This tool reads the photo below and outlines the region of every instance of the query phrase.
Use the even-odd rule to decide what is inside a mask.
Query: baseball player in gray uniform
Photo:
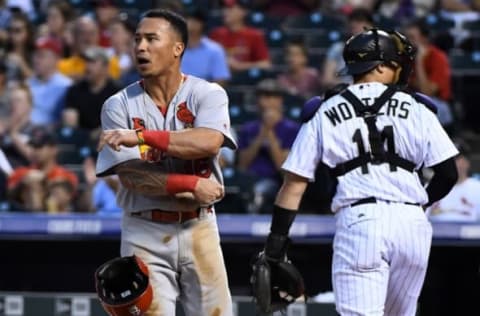
[[[137,68],[143,79],[127,87],[108,99],[103,106],[101,117],[103,131],[99,143],[99,156],[97,162],[97,175],[102,176],[116,173],[119,177],[122,185],[118,193],[118,203],[124,210],[122,223],[121,256],[136,256],[147,265],[153,289],[153,300],[146,315],[175,315],[176,300],[180,300],[186,315],[232,315],[232,306],[213,205],[224,196],[223,182],[218,161],[218,151],[223,145],[235,149],[236,145],[229,131],[228,100],[226,93],[219,85],[180,72],[180,62],[187,43],[187,27],[184,18],[168,10],[152,10],[143,15],[136,29],[134,51]],[[134,290],[122,289],[122,298]],[[137,315],[142,311],[135,306],[131,309]]]
[[[333,247],[332,279],[337,311],[342,315],[403,315],[414,315],[426,272],[433,230],[422,209],[447,194],[455,183],[457,177],[454,160],[457,150],[441,126],[427,99],[404,90],[416,50],[401,33],[372,29],[354,36],[347,41],[343,53],[346,64],[346,71],[354,77],[354,84],[325,100],[314,114],[303,124],[290,153],[283,165],[285,179],[276,199],[270,232],[264,250],[267,256],[274,259],[285,257],[288,233],[308,181],[313,181],[316,164],[321,161],[331,168],[332,173],[339,182],[331,205],[336,217],[336,231]],[[433,168],[435,174],[425,190],[417,172],[424,166]]]

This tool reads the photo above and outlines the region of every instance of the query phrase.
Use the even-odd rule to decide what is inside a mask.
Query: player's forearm
[[[217,155],[224,140],[224,136],[218,131],[207,128],[196,128],[180,131],[157,131],[151,130],[142,132],[146,144],[159,149],[167,153],[168,155],[182,159],[189,160],[211,157]]]
[[[287,172],[285,176],[284,182],[278,193],[275,201],[275,205],[285,209],[292,210],[298,210],[303,195],[307,186],[307,179],[301,177],[291,173]]]
[[[121,164],[115,168],[115,172],[118,174],[120,181],[124,187],[128,189],[144,195],[154,197],[172,195],[182,192],[193,192],[198,181],[198,177],[193,175],[173,174],[169,174],[157,164],[150,163],[140,160],[132,160]]]

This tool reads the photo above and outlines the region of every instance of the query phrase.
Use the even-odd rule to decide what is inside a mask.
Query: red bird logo
[[[187,106],[186,102],[184,102],[177,106],[177,111],[176,113],[177,119],[184,123],[185,128],[192,128],[194,123],[195,117],[191,111],[187,108]]]

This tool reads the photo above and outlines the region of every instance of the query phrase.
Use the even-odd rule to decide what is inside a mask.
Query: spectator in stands
[[[115,175],[103,178],[96,178],[95,163],[93,158],[89,157],[83,162],[83,170],[86,183],[86,188],[82,197],[82,205],[81,209],[86,211],[95,213],[101,215],[116,214],[121,213],[121,209],[116,202],[116,193],[120,184],[118,177]]]
[[[454,21],[454,27],[450,29],[450,33],[455,41],[454,40],[454,45],[467,48],[471,45],[470,41],[474,39],[478,34],[474,34],[469,30],[464,28],[465,22],[474,22],[480,20],[480,1],[476,0],[440,0],[440,12],[441,16]]]
[[[88,48],[97,46],[99,39],[99,31],[95,20],[88,16],[81,16],[74,21],[73,28],[73,38],[72,55],[68,57],[61,59],[58,64],[58,68],[60,72],[76,81],[83,79],[84,73],[85,75],[86,62],[83,56]],[[109,59],[109,74],[115,80],[119,78],[121,73],[119,62],[117,58],[114,56]]]
[[[8,96],[8,115],[0,126],[0,146],[3,150],[7,158],[14,168],[27,165],[29,164],[30,147],[27,145],[27,141],[32,128],[31,118],[32,100],[31,92],[28,86],[24,84],[20,84],[10,89]]]
[[[94,0],[90,2],[93,4],[96,19],[98,24],[99,30],[99,40],[98,45],[106,48],[111,46],[111,38],[110,25],[117,17],[119,13],[119,9],[115,0]]]
[[[442,199],[431,206],[430,211],[430,217],[432,220],[451,221],[480,221],[480,180],[469,176],[470,168],[470,161],[469,157],[471,153],[470,147],[463,141],[458,140],[456,142],[459,153],[455,160],[458,173],[458,180],[456,184],[448,194]]]
[[[409,83],[410,87],[432,98],[437,106],[439,115],[439,119],[444,127],[449,128],[453,122],[453,118],[449,104],[451,100],[451,72],[448,57],[443,51],[430,42],[428,26],[423,19],[418,19],[411,22],[406,26],[405,33],[408,38],[417,47],[417,52],[413,71]]]
[[[68,89],[65,102],[67,108],[76,110],[78,114],[78,127],[85,129],[89,131],[94,131],[100,127],[100,114],[102,105],[107,98],[116,93],[119,89],[118,85],[110,78],[108,69],[109,65],[109,58],[107,53],[104,48],[98,47],[90,47],[84,53],[84,57],[86,61],[86,67],[84,79],[76,83]]]
[[[67,90],[72,84],[72,80],[68,77],[60,73],[57,68],[57,64],[62,54],[62,45],[58,40],[48,37],[42,37],[37,39],[34,54],[34,75],[28,81],[32,93],[33,101],[33,106],[31,116],[31,121],[37,125],[53,125],[59,123],[61,112],[64,108],[65,94]]]
[[[222,46],[205,36],[204,34],[207,18],[206,12],[199,8],[195,8],[187,13],[188,39],[188,45],[183,56],[181,68],[183,72],[211,81],[217,82],[223,85],[230,79],[230,74],[225,51]]]
[[[392,19],[399,25],[404,21],[422,17],[434,11],[436,4],[436,0],[385,0],[381,1],[377,1],[375,5],[375,11],[382,16]]]
[[[245,18],[248,11],[247,5],[245,0],[224,0],[224,5],[223,14],[225,26],[218,27],[212,30],[210,36],[213,40],[218,42],[226,49],[227,53],[229,66],[232,71],[238,71],[247,70],[253,68],[258,68],[265,69],[271,67],[271,63],[268,49],[264,35],[262,32],[245,24]]]
[[[2,124],[2,121],[6,119],[6,115],[7,116],[9,111],[8,102],[8,88],[7,71],[7,67],[4,61],[0,59],[0,124]]]
[[[64,0],[53,0],[48,2],[47,10],[46,23],[48,35],[58,41],[62,44],[62,57],[69,55],[68,49],[69,47],[67,43],[66,32],[68,30],[69,26],[74,17],[74,12],[72,7],[68,1]]]
[[[352,83],[353,81],[351,76],[343,75],[339,74],[340,70],[344,68],[345,64],[343,56],[344,41],[340,41],[333,44],[327,51],[323,67],[322,76],[322,80],[321,80],[324,90],[327,90],[340,83]],[[372,15],[367,9],[354,9],[348,17],[348,28],[347,35],[350,36],[355,35],[361,32],[366,28],[371,28],[374,24]]]
[[[288,69],[285,72],[279,75],[277,79],[282,87],[290,94],[301,96],[307,99],[314,95],[320,95],[320,76],[318,70],[308,66],[308,56],[307,49],[302,41],[291,41],[286,45],[285,52],[285,58]]]
[[[22,81],[31,76],[33,72],[31,64],[32,64],[32,54],[34,47],[34,35],[33,26],[27,16],[21,12],[14,12],[11,18],[8,30],[8,36],[6,44],[6,53],[5,60],[8,70],[8,80]]]
[[[416,46],[417,50],[414,71],[410,84],[420,92],[430,96],[437,97],[445,101],[450,101],[451,95],[451,74],[448,56],[430,42],[428,25],[422,20],[415,20],[407,25],[405,32],[410,41]]]
[[[118,59],[121,73],[120,77],[134,69],[132,51],[132,45],[136,28],[136,24],[134,20],[125,13],[120,13],[110,24],[110,40],[111,46],[105,49],[110,58],[114,57]]]
[[[259,118],[256,120],[243,124],[240,128],[238,135],[239,154],[238,161],[238,167],[240,171],[246,172],[259,178],[254,187],[255,198],[251,206],[250,212],[269,212],[269,206],[273,205],[273,199],[281,183],[281,178],[280,169],[282,164],[286,157],[299,129],[299,124],[295,122],[283,117],[283,89],[276,80],[270,79],[264,79],[257,84],[256,90]]]
[[[78,183],[78,178],[74,173],[58,165],[56,161],[57,150],[57,142],[53,133],[43,126],[38,126],[32,130],[28,143],[31,148],[30,160],[31,164],[27,167],[20,167],[15,169],[8,179],[8,193],[14,209],[33,211],[41,211],[50,210],[54,212],[65,210],[65,200],[67,200],[64,196],[65,191],[70,192],[72,199],[77,189]],[[53,192],[49,189],[57,188],[58,183],[62,183],[63,189]],[[67,186],[70,190],[65,189]]]

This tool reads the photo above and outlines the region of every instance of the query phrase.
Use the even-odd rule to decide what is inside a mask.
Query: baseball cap
[[[85,52],[83,53],[83,57],[88,61],[92,61],[101,60],[105,62],[106,64],[109,60],[109,57],[105,49],[104,49],[100,47],[89,47],[91,48],[87,48]]]
[[[262,94],[279,95],[283,95],[284,91],[278,81],[274,79],[265,79],[261,81],[256,85],[256,94]]]
[[[51,37],[47,36],[43,37],[41,37],[36,40],[35,45],[35,46],[37,50],[42,49],[50,50],[51,51],[58,55],[62,55],[62,44],[57,40]]]
[[[29,138],[28,144],[34,147],[41,147],[47,145],[53,145],[57,144],[57,140],[55,134],[47,128],[43,126],[36,126],[31,130],[30,135],[30,140]]]
[[[226,7],[232,7],[236,5],[237,5],[244,8],[249,8],[250,6],[250,2],[247,0],[223,0],[223,5]]]

